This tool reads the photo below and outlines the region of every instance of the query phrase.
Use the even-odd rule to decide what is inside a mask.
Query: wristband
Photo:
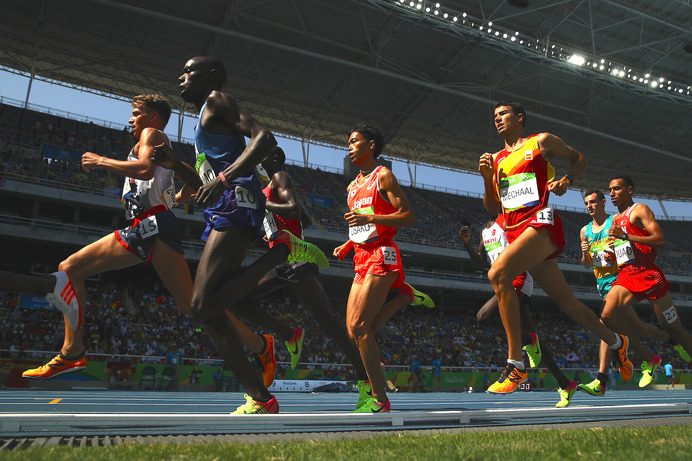
[[[572,184],[573,185],[574,180],[574,176],[570,174],[567,174],[562,177],[565,179],[567,179],[571,187]]]
[[[223,172],[224,171],[221,171],[218,176],[219,177],[226,188],[230,188],[230,186]]]

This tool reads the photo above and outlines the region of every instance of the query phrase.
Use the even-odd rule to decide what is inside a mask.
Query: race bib
[[[491,265],[492,265],[499,256],[503,250],[502,243],[498,241],[499,242],[488,243],[484,243],[484,247],[486,252],[487,257]]]
[[[615,253],[618,266],[631,263],[635,261],[635,257],[633,249],[631,242],[619,239],[616,239],[614,242]]]
[[[355,243],[359,244],[369,242],[377,239],[378,235],[376,225],[370,223],[360,226],[353,226],[349,227],[349,239]],[[354,210],[355,213],[364,214],[374,214],[374,209],[371,205],[370,207],[362,208]]]
[[[535,173],[520,173],[515,175],[509,176],[500,180],[500,196],[501,202],[505,210],[510,211],[536,204],[540,200]]]
[[[159,230],[155,214],[144,219],[138,223],[136,227],[137,227],[142,239],[146,239],[159,233]]]
[[[279,231],[273,212],[268,212],[265,216],[263,223],[266,237],[269,239],[271,239],[273,235]]]
[[[611,266],[613,264],[608,262],[607,254],[613,254],[613,249],[611,248],[612,242],[605,242],[595,245],[591,246],[589,249],[592,259],[592,263],[595,268]]]
[[[670,308],[662,312],[662,313],[668,324],[672,324],[673,323],[677,320],[678,316],[675,306],[671,306]]]
[[[385,246],[381,247],[383,255],[383,260],[385,264],[392,265],[398,265],[398,259],[396,249],[395,247],[390,247]]]
[[[537,223],[542,224],[554,225],[554,211],[551,207],[547,207],[542,209],[537,213],[532,221]]]
[[[197,155],[195,166],[197,172],[204,185],[208,183],[217,177],[217,176],[213,169],[207,160],[205,155],[206,154],[202,153]]]
[[[245,208],[254,209],[258,209],[258,202],[256,197],[253,193],[246,189],[241,186],[236,186],[235,191],[236,200],[237,206]]]

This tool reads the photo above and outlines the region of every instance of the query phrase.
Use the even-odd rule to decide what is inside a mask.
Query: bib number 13
[[[554,225],[554,212],[552,208],[546,207],[538,212],[535,216],[535,223]]]

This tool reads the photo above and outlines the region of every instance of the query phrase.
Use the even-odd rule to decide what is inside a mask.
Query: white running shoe
[[[52,293],[48,293],[45,297],[51,306],[57,307],[65,316],[73,331],[77,331],[81,327],[83,316],[82,307],[68,273],[64,271],[51,273],[56,279],[55,287]]]

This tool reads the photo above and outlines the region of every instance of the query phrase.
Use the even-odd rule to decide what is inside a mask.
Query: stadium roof
[[[363,119],[379,125],[388,141],[384,154],[407,161],[444,168],[476,171],[480,153],[499,150],[502,145],[490,118],[495,100],[508,99],[522,101],[528,112],[527,131],[551,131],[587,156],[589,168],[576,186],[606,188],[610,176],[622,172],[633,176],[639,194],[676,199],[692,199],[692,123],[689,118],[692,101],[692,2],[688,0],[439,0],[259,0],[237,1],[207,0],[79,0],[47,1],[5,0],[0,3],[0,65],[7,70],[127,98],[138,93],[157,92],[167,97],[177,109],[194,110],[179,99],[176,80],[187,57],[209,54],[222,58],[230,73],[226,89],[270,129],[315,143],[344,146],[350,127]],[[557,162],[559,175],[567,166]]]

